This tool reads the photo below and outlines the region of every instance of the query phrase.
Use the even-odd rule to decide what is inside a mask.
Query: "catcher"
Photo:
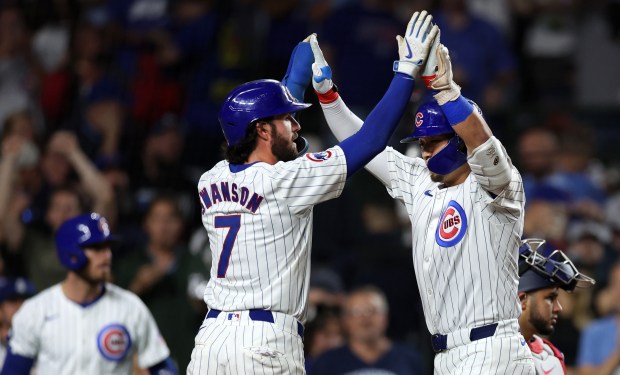
[[[558,299],[560,288],[570,293],[577,287],[588,287],[594,285],[595,281],[591,278],[580,273],[568,257],[560,250],[554,250],[550,251],[544,247],[546,240],[536,239],[524,239],[519,250],[519,271],[520,279],[518,289],[518,296],[523,310],[519,320],[520,329],[533,355],[537,374],[552,375],[566,374],[566,370],[563,353],[549,341],[541,336],[547,336],[553,333],[559,314],[563,309]]]

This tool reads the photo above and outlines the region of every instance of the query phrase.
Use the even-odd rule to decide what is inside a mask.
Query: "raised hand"
[[[312,34],[309,38],[310,45],[314,56],[314,62],[312,66],[313,77],[312,82],[315,91],[321,94],[328,92],[333,86],[331,69],[327,63],[319,46],[316,34]]]
[[[438,91],[434,96],[438,103],[442,105],[449,101],[457,99],[460,95],[461,88],[454,82],[450,56],[447,48],[439,42],[438,37],[431,49],[428,61],[422,73],[422,77],[428,89]]]
[[[428,58],[430,48],[435,39],[438,36],[439,30],[438,26],[432,24],[433,17],[425,11],[420,12],[415,12],[409,22],[404,37],[399,35],[397,37],[399,56],[400,60],[394,62],[393,70],[414,77],[426,62]]]

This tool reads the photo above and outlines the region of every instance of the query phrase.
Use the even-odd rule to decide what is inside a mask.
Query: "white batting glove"
[[[319,46],[316,34],[311,34],[309,38],[310,45],[314,56],[314,62],[312,66],[313,77],[312,81],[313,87],[317,93],[324,94],[331,90],[333,86],[331,69],[327,63]]]
[[[439,30],[437,26],[432,24],[433,17],[425,11],[420,12],[415,12],[409,22],[407,27],[405,37],[398,35],[397,37],[399,56],[400,60],[394,62],[393,71],[400,72],[415,77],[418,72],[427,60],[430,47],[438,34]]]
[[[425,83],[427,88],[438,92],[434,96],[440,106],[449,101],[456,100],[461,94],[461,88],[453,80],[453,73],[448,49],[437,40],[432,47],[428,61],[422,73],[422,77]]]

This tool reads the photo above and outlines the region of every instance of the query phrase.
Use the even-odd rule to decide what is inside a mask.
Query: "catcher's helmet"
[[[577,286],[584,287],[594,285],[595,281],[591,278],[580,273],[574,265],[562,250],[551,250],[543,245],[547,241],[540,239],[524,239],[519,249],[519,281],[518,292],[530,292],[549,287],[556,286],[568,291],[573,291]]]
[[[228,146],[234,146],[245,136],[246,130],[250,124],[260,119],[287,113],[293,113],[308,108],[311,104],[298,102],[281,82],[274,80],[264,79],[262,80],[250,81],[239,86],[230,92],[221,107],[219,113],[219,121],[226,139]]]
[[[418,138],[445,135],[452,135],[447,145],[428,160],[427,164],[429,171],[442,175],[448,174],[460,167],[467,161],[466,149],[463,141],[455,132],[443,112],[441,108],[434,99],[430,99],[419,106],[415,116],[414,130],[409,136],[401,140],[401,143],[409,143],[420,139]]]
[[[57,231],[55,238],[58,258],[63,266],[73,271],[81,269],[86,265],[88,260],[83,251],[85,247],[94,247],[115,242],[117,238],[110,234],[109,226],[106,219],[97,213],[81,214],[64,222]]]

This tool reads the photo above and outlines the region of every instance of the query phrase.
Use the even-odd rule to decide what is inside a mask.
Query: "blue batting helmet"
[[[111,234],[107,220],[102,216],[97,213],[89,213],[77,216],[66,221],[61,225],[56,234],[55,239],[58,257],[62,265],[70,270],[78,270],[82,268],[86,265],[88,260],[83,251],[84,248],[99,246],[115,242],[117,238]]]
[[[523,240],[519,250],[519,281],[518,292],[532,292],[544,288],[556,286],[568,291],[573,291],[576,286],[583,287],[594,285],[595,281],[591,278],[580,273],[563,251],[559,250],[552,250],[544,246],[545,240],[532,238]]]
[[[231,91],[220,108],[219,117],[219,121],[226,139],[229,146],[234,146],[245,136],[246,130],[250,124],[260,119],[287,113],[293,113],[308,108],[311,104],[298,102],[281,82],[269,79],[265,79],[248,82],[243,84]]]
[[[418,138],[445,135],[452,135],[447,145],[428,160],[427,165],[430,171],[441,175],[445,175],[450,173],[466,163],[467,159],[464,142],[462,140],[453,129],[441,108],[434,99],[430,99],[419,106],[415,116],[414,130],[409,136],[401,140],[401,143],[409,143],[420,139]]]

